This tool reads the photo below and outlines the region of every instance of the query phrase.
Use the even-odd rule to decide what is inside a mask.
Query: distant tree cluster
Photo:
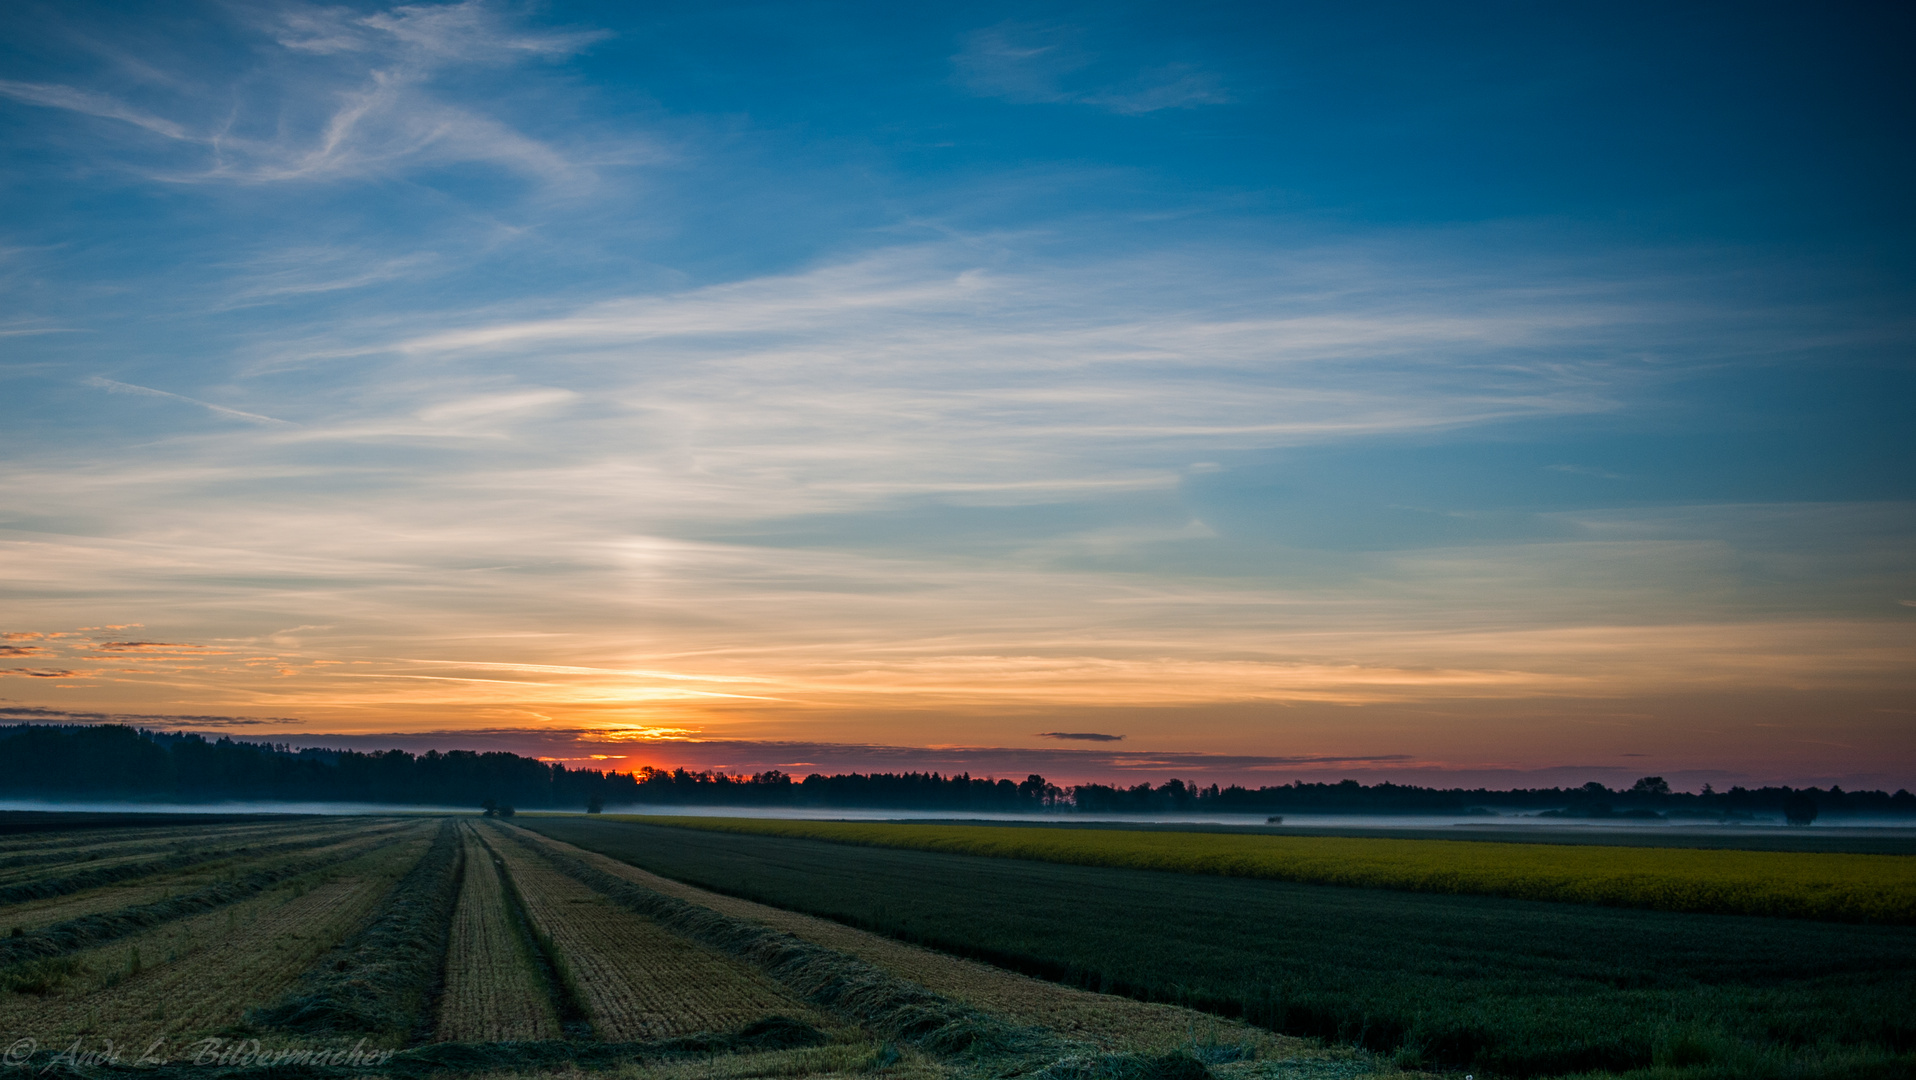
[[[1622,790],[1591,782],[1575,788],[1492,789],[1439,789],[1384,782],[1368,786],[1349,780],[1333,783],[1302,782],[1250,789],[1239,786],[1193,787],[1175,779],[1154,787],[1143,783],[1125,789],[1090,783],[1067,789],[1068,803],[1076,810],[1106,813],[1117,812],[1408,814],[1486,814],[1523,812],[1578,819],[1628,818],[1735,820],[1782,814],[1792,824],[1808,824],[1822,814],[1916,816],[1916,796],[1906,790],[1845,792],[1842,788],[1735,787],[1719,792],[1707,783],[1701,793],[1674,792],[1663,777],[1649,776]]]
[[[1889,815],[1916,817],[1916,794],[1781,787],[1673,792],[1662,777],[1644,777],[1629,788],[1613,790],[1595,781],[1579,787],[1506,790],[1425,788],[1411,785],[1301,782],[1260,788],[1200,786],[1173,779],[1160,784],[1059,786],[1034,773],[1022,781],[935,773],[814,774],[798,779],[775,769],[747,776],[645,767],[629,773],[574,769],[505,752],[371,752],[312,749],[105,725],[19,725],[0,729],[0,795],[54,799],[92,798],[196,803],[235,800],[339,802],[477,807],[507,817],[518,807],[602,810],[608,807],[685,806],[852,808],[973,812],[1460,814],[1525,812],[1580,819],[1629,818],[1728,820],[1781,816],[1799,825],[1827,816]]]

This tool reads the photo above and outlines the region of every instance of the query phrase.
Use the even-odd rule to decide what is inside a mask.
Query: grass
[[[0,1028],[39,1040],[34,1075],[165,1080],[279,1080],[363,1076],[571,1077],[602,1070],[621,1080],[746,1080],[751,1077],[883,1077],[887,1080],[979,1080],[1016,1074],[1035,1080],[1267,1080],[1371,1074],[1375,1062],[1349,1052],[1330,1052],[1229,1023],[1205,1025],[1170,1007],[1090,995],[791,913],[776,913],[804,934],[792,934],[722,910],[742,903],[668,883],[608,859],[551,843],[508,824],[443,819],[306,821],[292,832],[210,830],[187,844],[166,836],[109,849],[130,863],[225,847],[228,856],[181,870],[24,905],[33,928],[0,934]],[[398,1054],[388,1062],[339,1066],[312,1058],[354,1046]],[[188,1066],[202,1039],[213,1037],[241,1053],[238,1061]],[[52,865],[37,855],[98,846],[56,837],[17,869]],[[66,1051],[125,1053],[122,1064],[60,1061]],[[159,1045],[172,1064],[130,1064],[132,1056]],[[585,1024],[581,1000],[590,1000],[600,1024]]]
[[[617,905],[513,843],[497,846],[534,926],[564,963],[566,979],[584,1002],[597,1036],[613,1041],[644,1042],[710,1030],[732,1029],[768,1014],[794,1015],[822,1021],[802,1002],[751,969],[726,956],[670,933],[652,920]]]
[[[0,858],[0,885],[12,885],[64,865],[101,864],[129,858],[151,857],[159,853],[182,853],[213,845],[233,847],[289,834],[306,835],[315,830],[313,822],[297,824],[248,824],[221,828],[208,826],[186,831],[92,837],[52,838],[29,850],[11,852]]]
[[[768,927],[855,958],[959,1002],[1021,1024],[1047,1028],[1069,1039],[1088,1041],[1104,1052],[1160,1053],[1180,1048],[1193,1049],[1202,1058],[1322,1059],[1326,1049],[1303,1040],[1278,1036],[1262,1029],[1168,1005],[1094,993],[1011,972],[1001,968],[914,945],[824,919],[703,890],[595,854],[584,853],[585,861],[642,887]]]
[[[966,1005],[837,950],[820,947],[791,935],[647,888],[513,830],[511,836],[556,869],[632,911],[643,914],[680,935],[749,961],[811,1003],[851,1020],[878,1035],[991,1076],[1020,1075],[1072,1060],[1093,1076],[1147,1080],[1195,1080],[1209,1071],[1190,1054],[1105,1054],[1040,1027],[1014,1024],[1001,1017]]]
[[[557,817],[527,819],[527,827],[695,885],[817,915],[1069,984],[1242,1017],[1280,1032],[1338,1039],[1394,1055],[1400,1063],[1519,1075],[1648,1069],[1744,1069],[1749,1076],[1904,1076],[1916,1070],[1916,932],[1909,928],[1635,910],[1081,866]]]
[[[537,1041],[560,1038],[560,1021],[533,949],[517,930],[505,894],[505,884],[491,854],[468,830],[465,842],[464,878],[452,924],[445,965],[444,992],[439,1003],[436,1038],[445,1042]]]
[[[311,1034],[376,1033],[390,1038],[411,1039],[426,1021],[443,972],[451,922],[463,869],[463,832],[457,822],[442,820],[428,850],[389,893],[371,924],[320,960],[303,976],[300,986],[282,1002],[249,1013],[250,1022],[278,1030]]]
[[[310,874],[314,870],[355,856],[366,848],[363,834],[329,833],[305,843],[272,849],[273,855],[226,868],[228,873],[197,888],[153,898],[147,888],[129,889],[123,898],[117,889],[103,890],[103,900],[123,899],[133,901],[72,916],[0,938],[0,974],[15,966],[90,948],[225,906],[258,894],[281,882]]]
[[[46,1046],[61,1038],[111,1039],[125,1046],[163,1036],[174,1042],[236,1026],[250,1005],[282,995],[321,954],[363,924],[427,845],[420,839],[365,850],[351,862],[313,871],[240,903],[158,927],[138,936],[60,958],[73,966],[65,978],[46,988],[45,998],[16,994],[0,999],[0,1029],[32,1034]]]
[[[12,905],[5,909],[5,934],[17,928],[24,937],[28,932],[48,929],[88,916],[103,915],[173,898],[261,869],[297,860],[307,869],[337,860],[364,843],[403,825],[368,827],[363,824],[356,828],[337,829],[309,836],[317,846],[302,847],[274,856],[222,861],[76,893]],[[0,942],[0,957],[5,957],[4,942]]]
[[[247,836],[225,838],[216,833],[212,845],[177,849],[168,854],[150,858],[129,856],[99,864],[80,863],[58,866],[45,873],[0,887],[0,906],[67,895],[83,891],[236,858],[253,858],[315,847],[340,833],[336,831],[313,835],[317,830],[308,828],[296,839],[268,844],[259,843],[258,838]]]
[[[1683,912],[1755,915],[1839,921],[1916,925],[1916,857],[1895,855],[1499,843],[1495,842],[952,825],[826,822],[727,818],[629,817],[646,824],[1057,863],[1438,893],[1478,895]]]
[[[590,1039],[595,1038],[585,998],[565,956],[550,936],[541,932],[527,908],[524,898],[503,857],[480,835],[480,840],[495,868],[503,886],[503,897],[514,932],[535,960],[548,996],[567,1038]]]
[[[314,823],[302,822],[297,824],[251,824],[220,828],[203,827],[186,831],[103,838],[84,838],[83,842],[45,844],[33,850],[0,855],[0,885],[10,885],[45,872],[31,868],[56,868],[63,864],[98,863],[122,858],[150,856],[157,850],[186,851],[213,840],[228,845],[252,842],[285,834],[310,835],[315,829]]]

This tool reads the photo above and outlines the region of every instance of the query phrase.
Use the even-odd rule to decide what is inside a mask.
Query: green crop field
[[[624,817],[631,821],[696,829],[815,839],[845,843],[1072,864],[1429,892],[1469,894],[1689,912],[1762,915],[1860,922],[1916,924],[1916,857],[1894,855],[1497,843],[1435,839],[1387,839],[959,825],[789,821],[731,818]]]
[[[1191,1012],[1072,991],[836,926],[828,941],[771,927],[727,899],[649,878],[503,822],[426,815],[390,818],[194,821],[189,828],[35,829],[32,840],[11,846],[13,901],[0,903],[0,1025],[8,1065],[24,1076],[95,1080],[124,1073],[146,1080],[346,1080],[350,1077],[516,1077],[596,1071],[672,1079],[865,1076],[939,1080],[1023,1076],[1053,1080],[1236,1080],[1400,1074],[1389,1063],[1355,1049],[1281,1037]]]
[[[1600,1070],[1674,1076],[1907,1076],[1916,1071],[1916,928],[1670,912],[1075,865],[848,844],[743,832],[723,833],[578,817],[546,817],[524,822],[541,832],[679,880],[783,908],[794,909],[1070,984],[1244,1017],[1277,1031],[1355,1042],[1412,1064],[1508,1075],[1557,1075]]]

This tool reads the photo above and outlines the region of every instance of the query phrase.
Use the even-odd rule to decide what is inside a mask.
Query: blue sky
[[[1628,776],[1916,783],[1916,446],[1912,446],[1911,17],[1866,5],[863,5],[16,5],[0,16],[0,505],[1,705],[21,716],[167,715],[259,734],[477,739],[614,764],[926,763],[1072,774]],[[1060,744],[1056,730],[1123,735],[1097,747]]]

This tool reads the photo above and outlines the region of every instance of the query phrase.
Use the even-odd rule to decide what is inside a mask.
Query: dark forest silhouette
[[[370,752],[309,748],[106,725],[19,725],[0,728],[0,795],[16,798],[196,803],[241,800],[569,809],[671,806],[841,808],[987,812],[1452,814],[1528,812],[1575,819],[1733,820],[1787,816],[1796,821],[1863,815],[1916,816],[1916,794],[1781,787],[1674,793],[1660,777],[1645,777],[1630,788],[1613,790],[1595,781],[1580,787],[1503,790],[1426,788],[1413,785],[1303,782],[1258,788],[1199,786],[1175,779],[1159,784],[1058,786],[1034,774],[1021,781],[934,773],[808,775],[800,779],[775,770],[747,776],[647,768],[626,773],[571,768],[505,752]]]

